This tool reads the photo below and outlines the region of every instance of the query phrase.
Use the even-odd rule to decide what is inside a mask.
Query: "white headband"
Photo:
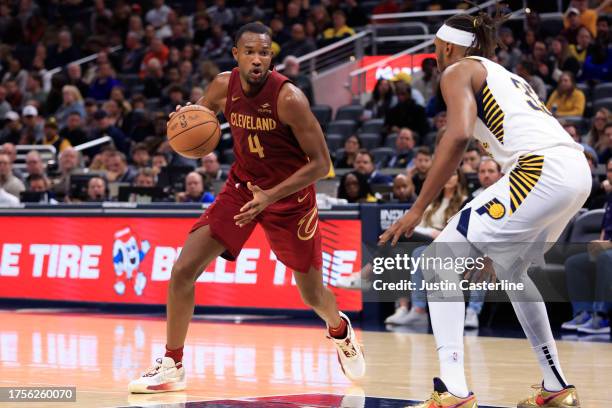
[[[466,31],[460,30],[449,26],[444,23],[439,29],[436,34],[437,37],[442,40],[451,43],[466,47],[471,47],[475,40],[475,35]]]

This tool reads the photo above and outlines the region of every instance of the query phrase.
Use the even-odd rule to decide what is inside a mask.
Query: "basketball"
[[[216,116],[213,112],[199,105],[189,105],[179,110],[170,120],[167,125],[167,133],[168,141],[173,150],[185,157],[196,159],[201,158],[215,150],[220,138],[220,125]]]

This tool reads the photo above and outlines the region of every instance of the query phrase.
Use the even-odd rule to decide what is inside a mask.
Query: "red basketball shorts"
[[[202,215],[192,228],[191,233],[202,226],[209,225],[213,238],[222,244],[226,250],[221,256],[233,262],[239,254],[244,244],[251,234],[257,223],[261,224],[272,250],[280,261],[289,268],[296,271],[306,273],[310,268],[321,269],[322,263],[321,240],[315,190],[312,185],[305,188],[269,206],[256,217],[255,221],[241,227],[237,226],[234,219],[235,215],[239,214],[241,207],[253,198],[245,183],[239,183],[230,177],[213,203]]]

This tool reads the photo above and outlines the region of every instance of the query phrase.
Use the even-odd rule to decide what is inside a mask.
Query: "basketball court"
[[[357,385],[349,382],[341,372],[334,349],[325,336],[322,327],[279,324],[272,319],[221,323],[197,317],[190,327],[183,362],[187,371],[188,388],[186,392],[131,395],[127,392],[127,383],[149,367],[154,359],[163,354],[165,339],[165,321],[159,316],[97,314],[52,309],[42,310],[25,309],[1,312],[0,347],[1,386],[76,386],[77,402],[28,404],[36,407],[57,406],[113,407],[134,406],[198,407],[402,407],[428,396],[431,390],[431,378],[439,373],[432,334],[356,331],[365,347],[368,370],[367,378]],[[538,383],[541,374],[526,340],[467,336],[465,340],[468,380],[477,396],[481,407],[510,407],[531,391],[528,385]],[[608,343],[559,341],[558,346],[565,372],[579,389],[583,407],[604,407],[612,397],[609,381],[612,376],[612,352]],[[5,403],[0,406],[26,406]]]

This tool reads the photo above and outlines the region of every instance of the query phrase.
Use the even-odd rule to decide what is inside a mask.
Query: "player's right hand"
[[[384,233],[380,235],[378,245],[381,246],[385,244],[391,239],[391,246],[395,246],[402,235],[407,237],[411,236],[414,230],[420,222],[423,215],[421,212],[414,210],[409,210],[405,215],[395,222]]]
[[[171,119],[176,113],[180,111],[183,107],[182,105],[176,105],[175,110],[175,111],[170,113],[169,115],[169,119]],[[185,106],[185,107],[191,105],[191,102],[187,102]]]

